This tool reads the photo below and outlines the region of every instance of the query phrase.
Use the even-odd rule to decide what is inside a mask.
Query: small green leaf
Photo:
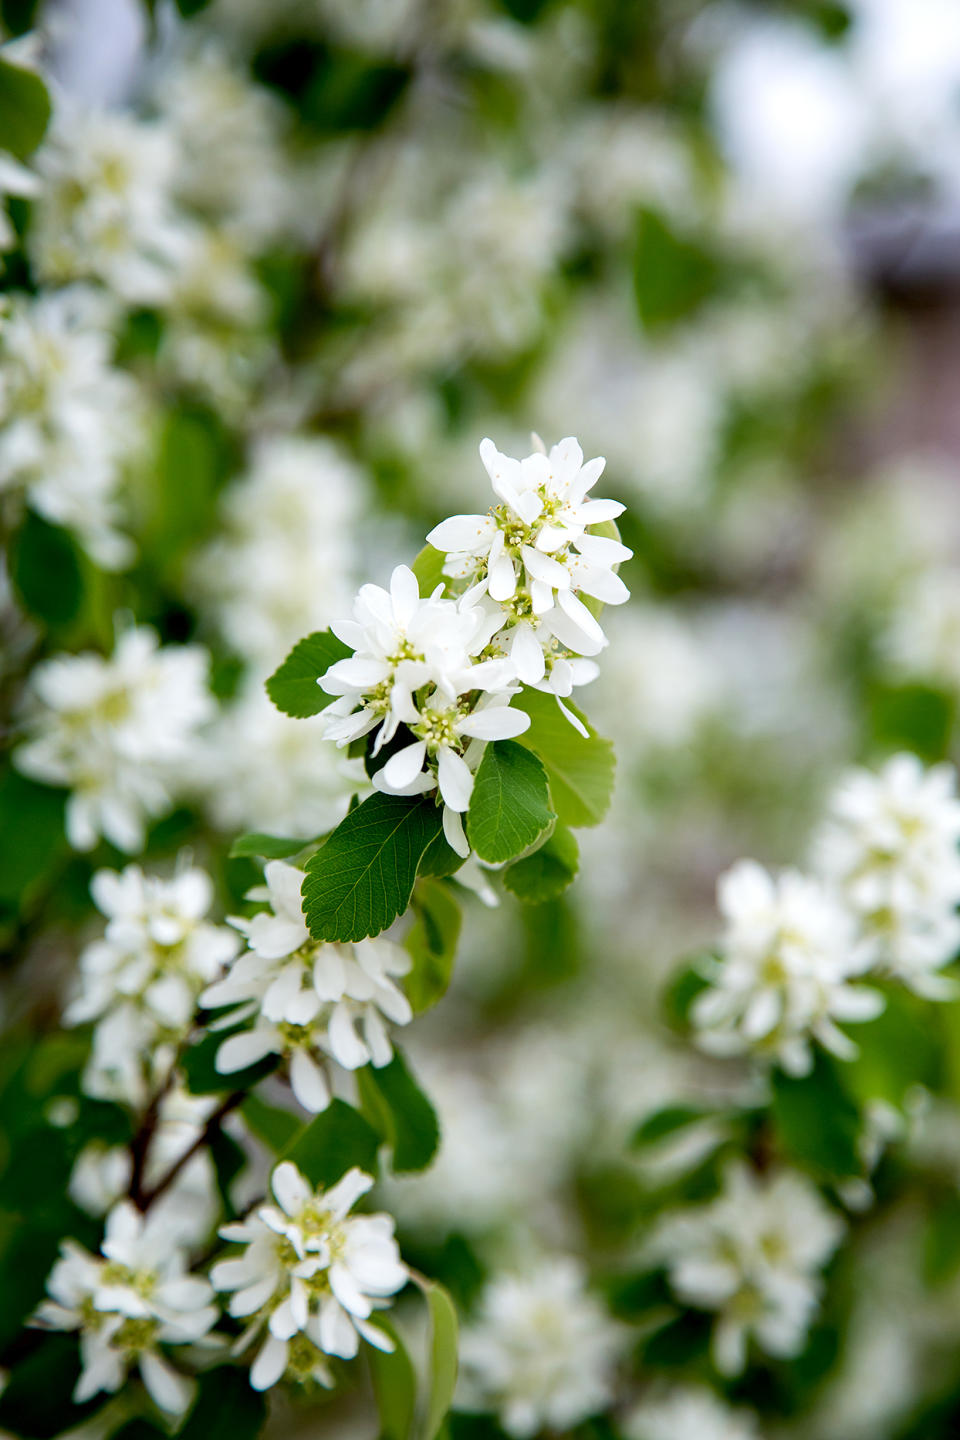
[[[712,1117],[716,1113],[701,1107],[685,1105],[673,1105],[656,1110],[645,1118],[638,1127],[632,1138],[632,1147],[639,1148],[655,1145],[684,1129]]]
[[[527,904],[540,904],[556,897],[574,880],[578,868],[579,854],[576,839],[566,827],[558,825],[545,843],[531,854],[516,861],[507,867],[502,876],[505,887]]]
[[[698,239],[679,233],[656,211],[643,207],[638,214],[634,267],[635,296],[640,319],[649,330],[668,327],[693,314],[718,287],[723,273],[718,260]]]
[[[28,159],[43,139],[51,114],[51,103],[46,87],[40,77],[32,71],[0,58],[0,146],[22,161]]]
[[[393,1150],[393,1170],[398,1173],[424,1170],[433,1159],[439,1144],[439,1124],[432,1105],[415,1080],[400,1052],[396,1050],[392,1061],[384,1067],[367,1066],[357,1072],[358,1091],[364,1111]]]
[[[421,597],[428,597],[439,584],[446,584],[446,578],[443,573],[443,568],[447,558],[445,553],[427,544],[417,556],[411,568],[418,581]]]
[[[413,968],[404,981],[404,989],[414,1011],[419,1014],[434,1005],[445,993],[448,987],[462,922],[460,907],[450,888],[438,880],[419,878],[411,897],[416,919],[404,941],[413,961]]]
[[[293,1161],[313,1186],[327,1188],[335,1183],[354,1165],[369,1174],[375,1174],[380,1135],[358,1111],[340,1099],[333,1099],[329,1106],[304,1128],[283,1153],[282,1159]]]
[[[229,853],[229,858],[257,857],[267,859],[287,859],[299,853],[313,842],[309,840],[277,837],[257,832],[252,832],[240,836],[232,844]]]
[[[790,1160],[818,1171],[824,1178],[841,1179],[861,1174],[863,1167],[857,1144],[861,1127],[859,1110],[839,1082],[835,1063],[822,1052],[818,1052],[812,1072],[804,1077],[790,1077],[776,1070],[771,1077],[772,1095],[771,1115],[781,1144]]]
[[[471,846],[480,858],[496,863],[512,859],[533,844],[554,818],[544,766],[532,752],[514,741],[504,740],[490,743],[486,746],[476,776],[466,827]]]
[[[611,742],[598,736],[579,711],[568,701],[564,702],[588,727],[589,739],[580,735],[561,712],[554,697],[527,687],[512,703],[531,717],[531,727],[518,738],[518,743],[535,751],[543,763],[549,780],[551,803],[562,823],[575,827],[594,826],[602,820],[609,806],[613,791],[615,766],[613,746]]]
[[[79,611],[84,595],[83,579],[75,543],[67,531],[28,511],[12,545],[11,564],[12,579],[25,608],[47,624],[62,625],[73,619]]]
[[[426,1297],[431,1323],[431,1335],[429,1353],[429,1386],[417,1440],[435,1440],[451,1407],[455,1390],[458,1370],[458,1324],[455,1306],[448,1292],[438,1282],[418,1281]]]
[[[301,1121],[293,1112],[267,1104],[255,1093],[251,1093],[243,1102],[240,1112],[250,1129],[258,1138],[277,1154],[287,1149],[303,1128]]]
[[[386,1331],[394,1342],[395,1349],[390,1353],[368,1346],[368,1356],[380,1423],[380,1440],[408,1440],[412,1433],[416,1410],[417,1392],[417,1378],[409,1353],[393,1324],[379,1314],[375,1321],[377,1327]]]
[[[428,846],[423,855],[418,870],[418,875],[422,877],[432,876],[439,878],[455,874],[465,862],[465,858],[457,854],[448,843],[442,831]]]
[[[307,718],[325,709],[336,697],[328,694],[320,687],[318,680],[332,664],[352,654],[351,649],[328,630],[309,635],[296,644],[282,663],[266,683],[267,692],[276,707],[293,718]]]
[[[197,1398],[178,1434],[178,1440],[253,1440],[260,1432],[266,1413],[266,1397],[251,1388],[247,1369],[234,1366],[221,1365],[199,1376]]]
[[[313,939],[346,942],[377,935],[407,909],[422,855],[441,830],[441,814],[432,799],[400,797],[376,793],[350,812],[308,863],[302,890],[305,916]]]

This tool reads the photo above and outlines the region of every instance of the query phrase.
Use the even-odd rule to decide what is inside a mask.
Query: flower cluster
[[[373,1186],[372,1178],[354,1167],[328,1191],[315,1191],[293,1163],[286,1161],[272,1170],[271,1187],[276,1204],[263,1204],[243,1221],[222,1227],[222,1237],[245,1247],[242,1255],[217,1262],[210,1275],[217,1290],[230,1292],[229,1314],[250,1321],[236,1347],[240,1352],[261,1335],[263,1339],[250,1371],[251,1384],[258,1390],[269,1389],[284,1377],[300,1382],[333,1383],[325,1357],[353,1358],[362,1338],[382,1350],[393,1350],[393,1340],[369,1319],[374,1312],[405,1286],[409,1277],[394,1239],[392,1218],[384,1214],[350,1216],[354,1204]]]
[[[614,569],[633,553],[614,538],[591,533],[591,527],[612,522],[625,508],[618,502],[586,498],[604,469],[602,458],[584,464],[580,446],[570,437],[545,454],[539,450],[521,462],[501,454],[488,439],[481,444],[481,454],[500,502],[488,515],[451,516],[429,533],[429,544],[447,555],[444,569],[456,594],[446,597],[443,583],[423,598],[415,574],[401,565],[393,573],[388,591],[372,584],[361,587],[352,620],[332,627],[354,654],[331,665],[319,684],[337,698],[326,710],[326,735],[342,746],[375,731],[374,754],[406,728],[410,743],[397,747],[373,779],[376,788],[405,796],[440,789],[447,840],[461,854],[468,853],[459,816],[469,807],[475,768],[485,741],[513,738],[529,727],[528,715],[509,706],[522,684],[553,694],[573,725],[582,729],[580,720],[563,703],[575,686],[594,680],[599,670],[592,658],[608,643],[599,623],[578,592],[601,603],[621,604],[630,594]]]
[[[586,1292],[583,1267],[567,1256],[546,1261],[525,1275],[500,1274],[489,1283],[482,1298],[478,1317],[463,1333],[461,1349],[461,1396],[464,1403],[496,1411],[506,1432],[523,1440],[547,1429],[565,1432],[604,1407],[611,1397],[615,1365],[623,1344],[623,1336],[598,1301]]]
[[[754,1416],[749,1411],[728,1409],[707,1387],[690,1386],[676,1389],[644,1399],[628,1416],[623,1430],[627,1440],[744,1440],[761,1440]]]
[[[750,1338],[769,1355],[788,1357],[799,1353],[818,1305],[822,1284],[819,1272],[836,1249],[843,1234],[843,1221],[824,1203],[814,1186],[802,1176],[787,1170],[762,1177],[740,1162],[728,1166],[721,1194],[711,1202],[665,1218],[652,1242],[653,1252],[666,1263],[672,1288],[682,1302],[717,1314],[712,1339],[713,1358],[720,1372],[735,1376],[745,1369]]]
[[[775,879],[753,861],[739,861],[718,883],[718,905],[727,923],[717,958],[703,966],[709,986],[695,998],[690,1014],[702,1048],[719,1055],[753,1054],[779,1063],[790,1075],[805,1075],[812,1065],[812,1040],[845,1059],[855,1058],[858,1049],[836,1023],[868,1021],[880,1013],[885,1002],[880,992],[855,982],[867,975],[893,979],[931,1000],[954,996],[954,981],[938,973],[960,949],[960,809],[953,766],[941,765],[926,770],[914,755],[894,755],[879,773],[851,770],[837,786],[813,843],[815,876],[788,871]]]
[[[331,1093],[324,1066],[327,1057],[350,1071],[370,1063],[378,1067],[389,1063],[393,1053],[385,1021],[404,1026],[412,1017],[411,1005],[394,980],[410,970],[410,956],[396,943],[379,937],[347,945],[312,942],[304,917],[301,899],[302,872],[284,861],[271,861],[265,868],[266,884],[251,891],[248,898],[270,905],[249,919],[234,918],[231,923],[246,935],[249,948],[234,961],[225,977],[206,987],[199,999],[207,1007],[231,1006],[228,1023],[255,1016],[253,1027],[228,1036],[219,1047],[216,1064],[221,1074],[230,1074],[273,1054],[288,1059],[291,1085],[298,1100],[310,1112],[319,1112],[329,1104]]]
[[[138,865],[129,865],[121,872],[98,870],[91,885],[94,902],[108,920],[103,937],[87,946],[81,955],[79,989],[63,1015],[67,1026],[95,1021],[92,1049],[83,1080],[88,1093],[142,1104],[173,1063],[178,1046],[192,1025],[198,996],[239,948],[239,939],[232,930],[212,924],[206,918],[214,898],[209,875],[197,868],[181,868],[171,880],[145,874]]]
[[[135,852],[143,846],[145,821],[170,809],[176,784],[182,776],[198,727],[213,716],[214,706],[206,687],[208,656],[199,646],[161,646],[153,629],[142,625],[120,634],[110,660],[94,653],[57,656],[38,665],[31,676],[31,696],[25,718],[30,738],[14,754],[20,771],[44,783],[71,788],[66,811],[67,837],[77,850],[91,850],[101,835],[126,852]]]
[[[190,1404],[194,1386],[168,1362],[166,1347],[195,1343],[207,1336],[219,1315],[209,1281],[187,1273],[186,1254],[170,1231],[162,1212],[145,1218],[126,1200],[111,1209],[99,1257],[72,1241],[66,1241],[47,1282],[49,1298],[41,1303],[34,1322],[46,1328],[80,1332],[82,1372],[73,1395],[78,1404],[102,1391],[118,1391],[135,1365],[154,1402],[164,1411],[181,1416]]]

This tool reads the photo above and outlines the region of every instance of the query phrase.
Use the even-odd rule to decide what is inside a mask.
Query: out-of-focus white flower
[[[301,903],[302,872],[279,860],[265,866],[266,887],[257,887],[248,898],[269,901],[270,907],[247,920],[234,918],[231,922],[247,936],[250,949],[233,962],[225,978],[207,987],[200,998],[205,1006],[238,1006],[234,1019],[255,1017],[254,1027],[225,1038],[215,1060],[219,1073],[230,1074],[275,1053],[289,1059],[292,1089],[304,1108],[317,1113],[330,1102],[330,1089],[322,1063],[327,1056],[346,1069],[387,1065],[393,1054],[385,1019],[403,1026],[413,1017],[409,1001],[393,980],[409,972],[411,959],[399,945],[379,937],[348,945],[317,943],[310,939]]]
[[[64,101],[58,105],[46,137],[33,162],[42,184],[34,204],[28,242],[30,259],[42,283],[59,284],[79,279],[96,279],[130,305],[162,305],[169,296],[173,273],[184,247],[183,222],[172,204],[171,187],[177,164],[177,150],[172,136],[160,123],[141,121],[126,113],[81,108]]]
[[[841,779],[828,805],[826,818],[813,844],[818,870],[838,887],[859,919],[877,967],[929,998],[947,998],[955,992],[950,982],[934,973],[953,958],[960,946],[960,920],[955,912],[960,899],[960,806],[956,791],[956,770],[946,763],[926,769],[915,755],[899,754],[890,759],[877,774],[857,768]]]
[[[160,647],[156,633],[145,625],[120,633],[111,659],[92,653],[56,656],[39,664],[32,673],[26,715],[29,738],[14,754],[18,769],[41,782],[70,788],[66,817],[68,839],[76,850],[92,849],[101,834],[121,849],[132,853],[143,846],[145,821],[169,810],[188,761],[197,728],[212,716],[214,705],[206,687],[208,653],[196,645]]]
[[[33,298],[14,296],[0,313],[0,490],[21,490],[28,504],[52,523],[71,528],[98,563],[112,569],[131,560],[132,543],[115,529],[117,514],[115,495],[121,462],[133,447],[136,422],[136,388],[131,378],[110,366],[112,343],[104,307],[89,290],[75,287]]]
[[[477,1319],[465,1328],[461,1341],[461,1399],[467,1407],[495,1411],[507,1433],[520,1438],[534,1436],[544,1429],[565,1431],[605,1407],[612,1397],[614,1367],[623,1342],[621,1333],[596,1299],[586,1293],[584,1269],[575,1259],[561,1256],[545,1260],[527,1275],[499,1274],[485,1289]]]
[[[393,1220],[386,1214],[351,1216],[348,1211],[374,1185],[372,1178],[354,1167],[328,1191],[315,1191],[292,1162],[283,1162],[273,1169],[271,1187],[276,1203],[262,1205],[244,1221],[223,1226],[222,1238],[246,1246],[242,1255],[217,1262],[210,1275],[216,1289],[231,1292],[229,1314],[250,1321],[236,1348],[244,1350],[254,1337],[266,1331],[250,1372],[252,1387],[267,1390],[283,1378],[333,1384],[325,1356],[354,1357],[363,1338],[381,1350],[393,1350],[391,1337],[370,1321],[371,1315],[404,1287],[409,1277],[395,1241]]]
[[[715,1394],[705,1387],[691,1386],[677,1389],[644,1400],[627,1416],[622,1430],[628,1440],[761,1440],[755,1415],[741,1408],[733,1410],[723,1404]]]
[[[97,1021],[91,1055],[83,1079],[89,1093],[140,1103],[144,1099],[154,1078],[172,1061],[177,1045],[191,1026],[199,994],[239,950],[239,940],[233,930],[212,924],[205,918],[213,902],[213,887],[208,874],[196,868],[183,868],[171,879],[145,875],[138,865],[130,865],[122,873],[103,869],[95,874],[91,887],[95,903],[108,920],[103,938],[88,945],[81,954],[79,987],[63,1014],[66,1026]]]
[[[857,1049],[835,1022],[873,1019],[884,1007],[880,993],[850,983],[870,966],[872,955],[860,936],[854,915],[817,880],[788,869],[775,879],[755,861],[742,860],[720,878],[717,901],[727,923],[721,946],[721,958],[710,970],[711,988],[701,993],[694,1002],[692,1017],[701,1047],[715,1054],[757,1053],[775,1059],[793,1076],[808,1073],[812,1065],[811,1040],[817,1040],[841,1058],[854,1058]]]
[[[901,677],[942,685],[951,690],[960,690],[960,577],[952,570],[923,575],[904,594],[897,605],[882,640],[882,650],[894,673]]]
[[[100,1256],[94,1256],[73,1241],[66,1241],[46,1284],[49,1297],[39,1307],[34,1322],[46,1328],[79,1332],[83,1369],[72,1398],[79,1404],[102,1391],[114,1392],[121,1388],[132,1366],[136,1366],[153,1400],[162,1410],[181,1416],[189,1406],[195,1386],[170,1364],[164,1347],[197,1342],[207,1335],[218,1317],[212,1287],[206,1279],[188,1274],[185,1252],[169,1230],[162,1215],[144,1217],[126,1200],[109,1212]]]
[[[768,1354],[787,1358],[800,1352],[820,1299],[822,1282],[819,1272],[839,1244],[844,1228],[840,1217],[826,1205],[808,1179],[788,1170],[762,1177],[740,1162],[728,1166],[721,1195],[707,1204],[668,1216],[651,1241],[651,1252],[666,1262],[672,1288],[682,1302],[717,1314],[712,1341],[713,1359],[722,1374],[737,1375],[745,1368],[750,1337]]]
[[[355,547],[352,524],[365,498],[365,475],[331,441],[315,437],[291,436],[263,440],[253,449],[248,470],[225,492],[222,504],[222,533],[199,554],[192,570],[199,599],[210,604],[227,644],[265,674],[273,670],[289,649],[306,632],[323,628],[348,599]]]
[[[0,151],[0,201],[9,196],[32,198],[39,192],[39,182],[37,176],[28,168],[5,151]],[[17,242],[16,232],[5,209],[0,208],[0,254],[14,248]]]

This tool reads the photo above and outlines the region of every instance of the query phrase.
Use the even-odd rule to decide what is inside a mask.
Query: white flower
[[[960,689],[960,577],[952,570],[942,570],[924,575],[909,588],[898,603],[882,641],[882,648],[892,668],[899,676],[939,684],[951,690]]]
[[[777,1060],[789,1074],[808,1074],[812,1064],[811,1041],[815,1039],[844,1059],[855,1057],[857,1049],[835,1023],[873,1019],[884,1006],[879,993],[849,983],[869,966],[871,956],[849,911],[816,880],[789,869],[775,879],[755,861],[742,860],[719,879],[717,900],[727,923],[721,946],[721,959],[710,971],[711,988],[701,993],[694,1002],[692,1017],[701,1047],[717,1054],[757,1053]]]
[[[41,663],[32,673],[28,726],[31,737],[15,754],[15,764],[26,774],[45,783],[70,787],[66,818],[68,839],[76,850],[92,849],[100,834],[128,853],[143,847],[145,820],[168,811],[197,727],[210,718],[214,707],[206,688],[207,653],[197,645],[160,647],[155,631],[143,625],[120,634],[111,659],[92,653],[57,656]]]
[[[94,901],[108,920],[103,938],[88,945],[80,955],[80,977],[76,992],[63,1015],[67,1026],[96,1021],[93,1045],[83,1082],[89,1094],[142,1104],[156,1079],[170,1067],[178,1045],[193,1023],[198,996],[237,952],[240,943],[233,931],[205,920],[213,900],[213,885],[205,871],[181,867],[171,880],[144,874],[138,865],[129,865],[123,872],[97,871],[91,885]]]
[[[0,150],[0,197],[12,196],[33,198],[38,193],[39,183],[36,175],[7,152]],[[17,234],[5,210],[0,209],[0,253],[14,249],[17,243]]]
[[[29,506],[53,523],[72,529],[96,562],[111,569],[132,559],[132,542],[116,530],[117,508],[114,498],[122,459],[133,447],[136,431],[136,388],[131,378],[110,366],[113,339],[108,330],[103,307],[89,291],[75,287],[33,298],[13,296],[0,314],[0,489],[21,491]]]
[[[478,1318],[464,1329],[461,1342],[461,1402],[469,1407],[494,1410],[505,1430],[514,1437],[532,1437],[547,1429],[565,1432],[606,1406],[612,1399],[614,1366],[623,1343],[621,1333],[598,1302],[586,1292],[582,1265],[567,1256],[546,1260],[527,1275],[499,1274],[489,1283],[482,1298]]]
[[[731,1410],[711,1391],[704,1387],[691,1386],[676,1389],[644,1401],[629,1414],[622,1427],[627,1440],[761,1440],[756,1420],[752,1413],[742,1409]]]
[[[83,109],[62,101],[33,163],[42,184],[34,205],[28,240],[30,259],[41,282],[56,285],[79,279],[97,279],[130,305],[162,305],[169,295],[172,277],[184,245],[182,222],[172,205],[170,189],[178,161],[171,135],[158,123],[145,122],[115,111]]]
[[[301,896],[302,872],[280,860],[265,866],[266,887],[254,889],[249,898],[269,900],[270,909],[232,923],[248,937],[249,950],[234,961],[225,978],[207,987],[200,998],[204,1006],[239,1006],[234,1018],[255,1016],[255,1025],[223,1040],[215,1062],[220,1073],[229,1074],[275,1053],[289,1060],[291,1085],[303,1108],[317,1113],[330,1102],[330,1090],[324,1067],[326,1056],[351,1071],[369,1063],[383,1067],[393,1056],[386,1020],[403,1026],[413,1017],[409,1001],[393,980],[409,972],[411,959],[401,947],[380,937],[345,945],[312,942],[303,914]]]
[[[99,1258],[69,1240],[63,1243],[60,1256],[47,1281],[48,1298],[38,1308],[35,1323],[51,1329],[79,1331],[83,1369],[73,1396],[78,1404],[102,1391],[115,1392],[121,1387],[134,1364],[154,1401],[161,1409],[180,1416],[189,1406],[194,1386],[170,1364],[163,1347],[197,1342],[207,1335],[218,1317],[212,1289],[207,1280],[187,1273],[185,1252],[171,1235],[163,1215],[144,1217],[126,1200],[110,1211]]]
[[[384,1351],[394,1348],[389,1336],[369,1320],[373,1312],[405,1286],[408,1276],[394,1239],[392,1219],[386,1214],[350,1216],[351,1207],[373,1186],[372,1178],[354,1167],[328,1191],[315,1191],[292,1162],[286,1161],[274,1168],[270,1184],[277,1204],[264,1204],[244,1221],[222,1227],[223,1238],[246,1246],[243,1255],[216,1263],[210,1277],[217,1290],[230,1291],[229,1314],[251,1320],[237,1347],[242,1350],[256,1334],[267,1331],[251,1369],[251,1384],[258,1390],[268,1389],[284,1377],[301,1381],[311,1378],[328,1385],[333,1382],[322,1357],[333,1355],[349,1359],[356,1355],[361,1337]]]
[[[762,1177],[740,1162],[729,1165],[720,1195],[710,1203],[667,1217],[652,1241],[652,1251],[667,1263],[671,1286],[682,1302],[717,1314],[712,1341],[713,1359],[722,1374],[737,1375],[745,1368],[750,1337],[768,1354],[786,1358],[800,1353],[821,1296],[822,1282],[818,1272],[839,1244],[844,1225],[805,1177],[785,1171]]]
[[[934,973],[953,958],[960,946],[960,920],[955,912],[960,899],[960,804],[956,792],[956,770],[946,763],[926,769],[914,755],[899,754],[890,759],[878,774],[858,769],[848,772],[835,789],[813,850],[819,870],[841,889],[849,905],[859,917],[877,968],[930,999],[948,998],[956,992],[950,981]]]

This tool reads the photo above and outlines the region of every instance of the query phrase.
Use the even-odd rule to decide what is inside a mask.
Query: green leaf
[[[240,836],[232,844],[229,853],[229,858],[260,857],[266,859],[286,859],[298,854],[313,842],[309,840],[277,837],[257,832],[252,832]]]
[[[445,993],[448,987],[462,922],[460,907],[450,888],[438,880],[421,878],[417,881],[412,898],[416,919],[405,939],[405,945],[413,960],[413,968],[405,979],[404,989],[415,1013],[421,1013],[436,1003]]]
[[[682,235],[670,227],[661,215],[652,209],[642,208],[638,215],[634,271],[635,296],[640,319],[649,330],[668,327],[692,314],[716,289],[721,277],[721,270],[716,257],[695,239]]]
[[[842,1179],[861,1174],[863,1167],[857,1144],[861,1128],[859,1110],[839,1082],[835,1063],[822,1052],[817,1052],[812,1073],[802,1077],[790,1077],[776,1070],[771,1077],[772,1096],[771,1115],[781,1146],[791,1161],[811,1168],[825,1178]]]
[[[395,1349],[390,1353],[368,1346],[368,1356],[380,1423],[380,1440],[410,1440],[416,1411],[417,1391],[417,1378],[409,1353],[393,1324],[383,1316],[377,1315],[375,1323],[393,1338]]]
[[[8,902],[25,911],[31,898],[43,888],[68,852],[64,831],[64,795],[62,791],[41,785],[9,768],[0,774],[0,904]]]
[[[266,1415],[266,1397],[251,1388],[247,1368],[222,1365],[199,1376],[197,1398],[178,1434],[178,1440],[253,1440],[259,1433]]]
[[[318,680],[333,663],[350,655],[352,651],[330,631],[326,630],[309,635],[296,644],[283,662],[266,683],[267,692],[276,707],[293,718],[306,718],[322,711],[336,698],[321,689]]]
[[[710,1118],[717,1112],[700,1107],[685,1105],[674,1105],[662,1108],[653,1112],[639,1125],[632,1138],[632,1147],[639,1148],[654,1145],[677,1134],[681,1130]]]
[[[393,1150],[393,1170],[399,1174],[425,1169],[433,1159],[439,1144],[439,1123],[432,1105],[413,1077],[401,1053],[395,1050],[393,1060],[384,1067],[367,1066],[357,1072],[358,1091],[364,1111]]]
[[[282,1159],[293,1161],[313,1186],[327,1188],[335,1183],[353,1166],[375,1175],[380,1136],[359,1111],[340,1099],[334,1099],[327,1108],[305,1127],[283,1153]]]
[[[957,708],[956,698],[940,689],[919,682],[900,685],[878,684],[869,689],[866,699],[867,718],[872,746],[886,753],[908,749],[929,763],[940,761],[949,755]]]
[[[540,904],[556,897],[574,880],[578,867],[579,853],[576,839],[567,828],[558,825],[545,843],[531,854],[516,861],[507,867],[502,876],[505,887],[526,903]]]
[[[26,609],[47,624],[62,625],[73,619],[79,611],[84,595],[83,578],[76,546],[70,534],[29,510],[12,544],[11,573],[16,590]]]
[[[428,597],[440,583],[446,585],[446,578],[443,573],[443,568],[447,558],[446,554],[427,543],[417,556],[411,568],[418,581],[421,597]]]
[[[299,1117],[292,1112],[266,1103],[255,1093],[251,1093],[243,1102],[240,1112],[252,1132],[273,1151],[278,1154],[287,1149],[302,1131],[303,1127]]]
[[[185,555],[216,527],[218,495],[233,467],[232,443],[219,416],[202,405],[185,403],[169,410],[164,417],[159,440],[156,482],[145,497],[144,546],[163,577],[171,583],[179,582]]]
[[[444,835],[441,831],[425,850],[418,868],[418,875],[422,877],[431,876],[441,878],[455,874],[465,862],[465,858],[457,854],[448,843]]]
[[[445,1287],[418,1277],[416,1281],[426,1297],[431,1325],[429,1353],[429,1383],[417,1440],[436,1440],[453,1400],[457,1377],[458,1320],[454,1304]]]
[[[21,160],[28,159],[43,139],[51,114],[51,102],[45,85],[37,74],[0,58],[0,147]]]
[[[409,903],[419,864],[427,847],[441,831],[441,814],[432,799],[400,797],[376,793],[348,814],[308,863],[302,890],[305,916],[313,939],[346,942],[377,935],[405,911]]]
[[[254,1065],[224,1075],[216,1070],[216,1055],[222,1043],[233,1031],[223,1030],[208,1033],[196,1044],[187,1048],[181,1059],[180,1064],[189,1092],[199,1095],[232,1092],[249,1089],[279,1067],[281,1057],[271,1054]]]
[[[543,763],[549,780],[551,803],[561,823],[575,827],[594,826],[602,820],[609,806],[613,791],[615,764],[613,743],[598,736],[577,708],[566,700],[566,704],[588,727],[589,739],[580,735],[561,712],[555,698],[527,687],[512,703],[531,717],[531,727],[518,738],[518,743],[535,751]]]
[[[24,1359],[13,1367],[9,1382],[0,1398],[0,1431],[34,1440],[50,1440],[82,1421],[103,1403],[102,1395],[77,1407],[72,1400],[72,1392],[80,1376],[81,1369],[77,1339],[74,1335],[47,1334],[39,1338]]]
[[[472,847],[479,857],[491,862],[501,862],[517,856],[533,844],[555,817],[550,807],[550,797],[546,772],[539,759],[529,750],[512,740],[491,742],[486,746],[477,772],[466,823],[466,830]]]

